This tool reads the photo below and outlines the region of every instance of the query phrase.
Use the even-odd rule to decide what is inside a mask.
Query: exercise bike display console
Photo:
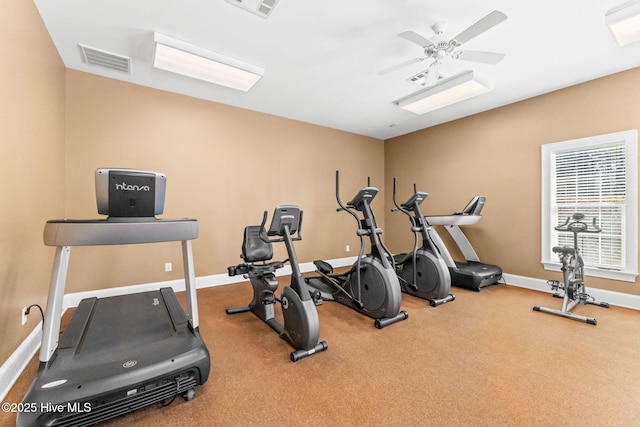
[[[474,196],[461,212],[450,215],[430,216],[425,219],[432,225],[442,225],[451,236],[465,258],[465,262],[458,262],[454,260],[441,239],[437,233],[433,234],[434,243],[439,250],[451,274],[451,285],[476,291],[486,286],[498,283],[502,276],[502,269],[496,265],[482,263],[460,226],[477,224],[481,218],[481,212],[487,199],[483,196]]]
[[[300,270],[293,242],[301,239],[301,228],[303,212],[295,205],[276,206],[269,230],[264,230],[268,214],[265,210],[261,226],[249,226],[245,228],[241,257],[245,262],[235,266],[228,267],[229,276],[243,275],[250,280],[253,291],[253,298],[248,305],[225,309],[227,314],[251,312],[267,324],[295,349],[289,356],[293,362],[328,349],[326,341],[318,342],[320,331],[318,315]],[[288,261],[291,267],[291,283],[283,288],[280,299],[277,298],[275,292],[279,285],[274,273]],[[273,256],[272,242],[284,242],[288,253],[288,260],[281,262],[268,262]],[[275,306],[277,302],[281,304],[284,325],[275,318]]]
[[[566,219],[564,224],[554,227],[557,231],[573,233],[573,247],[556,246],[551,249],[558,255],[561,263],[561,270],[563,274],[563,282],[551,280],[547,282],[554,292],[553,297],[563,299],[561,309],[553,309],[535,305],[532,310],[552,314],[587,323],[593,325],[597,324],[596,318],[571,313],[578,304],[589,304],[609,309],[609,304],[595,299],[587,293],[584,281],[584,263],[578,245],[578,235],[582,233],[598,233],[602,231],[594,217],[591,225],[583,221],[585,215],[581,213],[576,213]]]
[[[325,300],[338,302],[374,319],[374,326],[379,329],[408,318],[408,313],[400,310],[401,302],[401,291],[400,284],[393,265],[393,256],[380,239],[383,230],[378,228],[370,204],[378,193],[378,189],[370,186],[370,182],[355,195],[346,205],[342,203],[339,193],[339,172],[336,170],[336,197],[339,207],[336,211],[345,211],[355,218],[358,225],[356,233],[360,240],[360,250],[356,261],[348,272],[342,273],[334,273],[333,268],[329,263],[319,260],[314,261],[318,275],[305,278],[316,304],[320,305]],[[369,255],[364,256],[365,245],[364,236],[369,238],[371,251]],[[361,219],[357,211],[362,213]]]
[[[191,240],[198,238],[199,228],[196,219],[162,220],[153,218],[156,205],[153,197],[139,204],[134,195],[119,198],[129,205],[118,212],[124,212],[134,206],[129,220],[126,216],[95,220],[53,220],[46,223],[44,230],[44,243],[56,249],[43,328],[39,371],[24,398],[24,408],[38,410],[17,413],[17,426],[88,426],[181,395],[189,401],[195,396],[195,387],[207,381],[210,369],[209,352],[200,335]],[[60,334],[60,324],[71,246],[140,244],[179,241],[182,245],[187,305],[186,314],[171,288],[100,298],[86,298],[80,302],[64,332]],[[119,175],[154,177],[155,173],[127,170],[116,170]],[[109,172],[101,168],[100,174]]]

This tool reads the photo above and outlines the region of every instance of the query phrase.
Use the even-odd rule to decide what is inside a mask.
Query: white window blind
[[[583,213],[590,224],[594,217],[603,232],[595,234],[583,233],[579,235],[578,245],[587,268],[587,274],[624,280],[633,280],[637,274],[637,175],[637,130],[543,145],[543,210],[542,251],[545,268],[557,269],[559,262],[551,252],[553,246],[573,246],[573,233],[555,231],[554,227],[564,223],[575,212]]]
[[[566,218],[577,212],[583,213],[587,222],[595,218],[602,232],[597,234],[579,234],[579,245],[585,264],[615,270],[625,270],[624,247],[626,235],[624,216],[626,204],[626,160],[624,143],[618,143],[610,146],[574,150],[555,153],[555,185],[552,191],[556,194],[552,211],[556,226],[564,223]],[[573,232],[558,232],[554,243],[561,246],[573,246]]]

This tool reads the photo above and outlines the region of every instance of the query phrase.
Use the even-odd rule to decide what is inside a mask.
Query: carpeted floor
[[[573,311],[597,318],[597,327],[531,310],[534,304],[559,308],[561,301],[547,294],[505,285],[488,287],[478,293],[454,287],[455,301],[433,309],[425,301],[403,294],[403,308],[409,312],[409,319],[378,331],[371,320],[337,303],[327,302],[318,308],[321,325],[321,338],[328,342],[329,350],[292,364],[289,359],[290,348],[268,326],[249,313],[227,316],[224,308],[248,303],[251,296],[250,284],[244,283],[199,290],[201,332],[211,352],[212,368],[209,381],[197,389],[196,398],[188,403],[179,397],[169,406],[156,405],[103,424],[107,426],[272,426],[279,425],[374,426],[635,426],[640,425],[640,313],[629,309],[580,306]],[[4,401],[20,402],[37,369],[36,356]],[[2,413],[0,425],[14,425],[15,414]]]

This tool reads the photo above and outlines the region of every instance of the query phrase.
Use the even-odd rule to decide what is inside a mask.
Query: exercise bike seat
[[[570,247],[564,247],[556,246],[552,248],[553,252],[556,253],[564,255],[575,255],[575,249]]]
[[[266,231],[260,226],[247,226],[244,231],[244,235],[242,249],[242,257],[246,262],[251,263],[270,260],[273,256],[273,250],[271,242],[262,238],[262,234],[266,237]]]
[[[229,276],[244,275],[250,272],[260,276],[271,274],[276,270],[284,266],[283,262],[278,261],[267,263],[273,256],[273,251],[271,242],[263,240],[261,236],[266,235],[262,226],[247,226],[244,231],[244,236],[241,256],[246,262],[235,266],[231,266],[227,268]]]

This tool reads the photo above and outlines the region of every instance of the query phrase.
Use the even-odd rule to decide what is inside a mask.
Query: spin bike
[[[404,203],[398,205],[396,198],[396,178],[393,179],[393,202],[396,207],[391,211],[399,211],[407,215],[411,223],[411,229],[414,234],[414,244],[412,252],[394,255],[395,265],[402,291],[411,295],[428,300],[431,306],[435,307],[455,299],[454,295],[450,294],[451,278],[448,268],[433,240],[432,235],[435,231],[425,218],[420,209],[420,205],[429,195],[425,192],[418,192],[414,183],[414,194]],[[422,246],[419,248],[419,235],[422,239]]]
[[[225,309],[227,314],[241,313],[250,311],[267,324],[295,349],[290,355],[291,361],[295,362],[301,359],[326,350],[328,346],[325,341],[318,342],[320,332],[319,321],[315,304],[311,297],[301,274],[293,242],[301,239],[302,212],[299,207],[290,205],[276,206],[269,230],[264,229],[268,215],[265,210],[261,226],[249,226],[245,228],[241,257],[245,262],[235,266],[228,267],[228,276],[242,275],[250,280],[253,290],[253,298],[248,305]],[[275,292],[278,287],[275,271],[283,266],[288,261],[291,267],[291,284],[283,288],[280,300],[276,297]],[[282,262],[268,262],[273,256],[272,242],[285,242],[289,259]],[[280,303],[284,320],[284,325],[275,319],[275,302]]]
[[[339,193],[339,172],[336,170],[336,197],[339,207],[337,211],[345,211],[354,217],[358,225],[357,234],[360,239],[360,250],[356,261],[348,271],[343,273],[334,273],[333,268],[328,262],[318,260],[314,261],[319,276],[305,278],[315,302],[318,306],[325,300],[338,302],[374,319],[374,326],[379,329],[408,318],[407,311],[400,311],[401,299],[401,288],[394,268],[392,255],[384,246],[379,237],[383,232],[377,225],[370,205],[378,192],[377,188],[369,186],[362,189],[345,206],[341,201]],[[370,239],[371,254],[363,256],[365,248],[364,236]],[[362,212],[362,218],[356,212]]]
[[[578,248],[578,233],[601,233],[601,228],[597,226],[595,216],[590,227],[584,220],[584,214],[576,213],[566,219],[565,223],[554,228],[555,230],[573,232],[574,242],[573,248],[556,246],[552,250],[557,253],[562,264],[563,282],[552,280],[547,282],[551,287],[555,292],[553,296],[557,298],[563,298],[562,306],[560,310],[538,306],[534,306],[532,310],[553,314],[587,323],[593,325],[597,324],[596,319],[575,314],[570,311],[579,304],[587,304],[596,305],[605,308],[609,308],[609,304],[595,299],[586,293],[584,282],[584,264]]]

